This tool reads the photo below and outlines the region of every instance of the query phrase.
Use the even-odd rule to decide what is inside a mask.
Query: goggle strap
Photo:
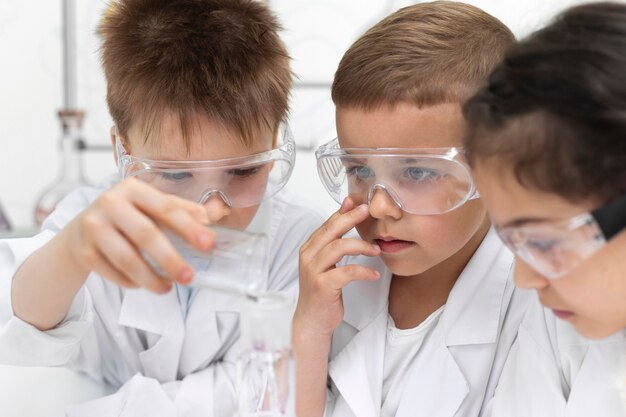
[[[626,192],[609,203],[595,210],[591,213],[607,241],[609,240],[626,228]]]

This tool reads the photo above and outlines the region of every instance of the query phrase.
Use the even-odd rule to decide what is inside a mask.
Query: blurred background
[[[20,234],[33,234],[35,204],[45,187],[55,180],[62,166],[59,149],[61,126],[56,112],[64,105],[63,82],[63,13],[62,0],[0,0],[0,137],[3,147],[0,153],[0,203],[13,227]],[[343,53],[355,39],[378,20],[399,8],[416,2],[401,0],[266,0],[278,15],[285,29],[282,35],[293,58],[293,68],[298,77],[292,98],[290,122],[298,145],[298,159],[290,187],[303,192],[328,212],[337,208],[317,180],[313,149],[335,136],[333,105],[330,99],[330,87],[335,69]],[[75,23],[75,106],[86,112],[81,135],[87,147],[80,152],[86,181],[97,183],[116,171],[109,140],[110,119],[105,102],[105,83],[99,64],[99,39],[95,31],[107,3],[103,0],[74,0],[73,19]],[[0,416],[63,416],[63,405],[105,394],[107,390],[81,376],[63,369],[22,369],[0,366]],[[519,38],[541,26],[563,9],[582,2],[578,0],[468,0],[473,4],[501,19]],[[37,401],[28,393],[37,393]]]

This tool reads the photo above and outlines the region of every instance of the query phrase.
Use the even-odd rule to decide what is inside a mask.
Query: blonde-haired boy
[[[294,346],[297,362],[297,416],[379,416],[442,417],[487,415],[502,366],[515,337],[527,297],[515,291],[510,275],[514,259],[493,231],[460,149],[465,126],[460,106],[481,85],[515,39],[500,21],[475,7],[463,3],[440,1],[418,4],[397,11],[371,28],[347,50],[336,73],[331,94],[336,105],[337,138],[317,151],[319,173],[326,188],[342,206],[303,246],[300,255],[300,294],[294,321]],[[341,237],[355,226],[361,239]]]

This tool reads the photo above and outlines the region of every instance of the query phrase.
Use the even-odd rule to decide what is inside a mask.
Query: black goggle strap
[[[598,224],[607,241],[614,237],[626,228],[626,192],[605,205],[591,212],[591,214]]]

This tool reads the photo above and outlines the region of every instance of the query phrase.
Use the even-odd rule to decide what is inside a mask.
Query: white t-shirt
[[[395,416],[402,396],[404,387],[412,369],[411,365],[415,362],[425,338],[436,325],[444,309],[445,305],[435,311],[416,327],[408,329],[397,329],[392,317],[388,315],[384,363],[384,374],[382,392],[382,402],[381,417],[391,417]]]

